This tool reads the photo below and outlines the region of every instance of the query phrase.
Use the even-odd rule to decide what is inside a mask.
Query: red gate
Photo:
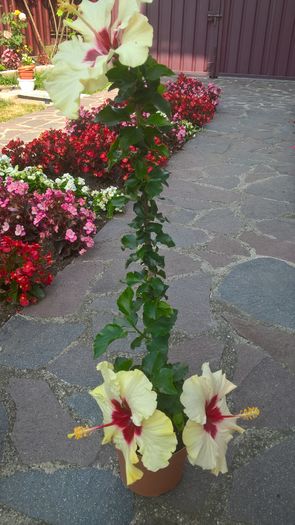
[[[158,60],[168,65],[175,70],[203,74],[209,70],[214,75],[215,71],[221,74],[249,76],[295,77],[295,0],[154,0],[153,4],[146,4],[146,11],[155,31],[153,51]]]

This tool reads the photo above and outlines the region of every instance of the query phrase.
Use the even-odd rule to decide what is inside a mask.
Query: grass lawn
[[[36,112],[41,110],[45,108],[45,104],[29,103],[25,103],[17,101],[13,101],[3,100],[0,99],[0,122],[4,122],[24,115],[30,113]]]

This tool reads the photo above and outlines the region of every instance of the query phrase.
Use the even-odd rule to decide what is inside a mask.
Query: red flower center
[[[133,441],[134,435],[140,435],[142,430],[142,426],[137,426],[133,423],[131,419],[132,413],[130,408],[126,400],[122,400],[121,404],[118,400],[111,400],[114,407],[112,414],[112,423],[120,428],[127,443],[129,444]]]
[[[224,419],[224,417],[221,412],[219,408],[216,405],[218,400],[218,396],[216,395],[208,402],[207,400],[205,408],[206,414],[206,422],[203,426],[204,430],[209,433],[212,437],[214,439],[215,439],[217,432],[217,424]]]

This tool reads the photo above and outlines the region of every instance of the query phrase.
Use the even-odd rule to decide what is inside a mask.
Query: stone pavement
[[[66,435],[76,423],[100,423],[101,417],[98,407],[86,392],[99,382],[91,349],[94,334],[111,319],[123,275],[125,254],[120,251],[119,238],[127,229],[132,213],[129,208],[125,215],[112,220],[98,233],[94,249],[68,266],[56,279],[45,300],[9,320],[0,331],[0,370],[2,390],[0,443],[2,456],[0,487],[0,524],[103,525],[293,525],[295,521],[295,448],[294,257],[294,148],[294,125],[292,113],[295,85],[284,81],[222,79],[217,82],[223,89],[222,103],[214,121],[170,161],[171,179],[163,207],[171,222],[168,228],[178,247],[167,252],[170,301],[180,310],[171,345],[171,359],[188,361],[192,373],[199,372],[202,361],[209,360],[214,369],[221,367],[239,387],[230,397],[230,405],[233,411],[256,404],[261,410],[261,417],[244,425],[248,430],[231,441],[228,457],[229,474],[217,477],[187,465],[182,483],[171,493],[152,499],[135,496],[121,485],[113,447],[101,446],[98,434],[78,442],[67,441]],[[132,354],[125,341],[113,345],[106,356],[112,360],[119,353]]]

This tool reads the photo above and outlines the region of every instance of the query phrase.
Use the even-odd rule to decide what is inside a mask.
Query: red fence
[[[45,45],[50,45],[52,42],[52,17],[47,0],[29,0],[28,3],[30,7],[34,21],[40,34],[41,39]],[[4,12],[10,12],[18,9],[27,14],[24,4],[22,0],[0,0],[1,3],[0,8],[0,15]],[[33,50],[36,55],[43,52],[43,51],[39,44],[28,16],[28,27],[26,33],[26,42]]]
[[[295,0],[154,0],[153,4],[144,4],[148,16],[154,28],[155,34],[153,53],[159,60],[177,71],[204,73],[208,71],[221,74],[281,77],[295,77]],[[29,0],[29,4],[32,8],[33,16],[43,41],[47,45],[52,42],[53,29],[52,18],[47,0]],[[26,12],[22,0],[1,0],[0,12],[18,9]],[[27,43],[33,47],[35,54],[41,51],[30,24],[27,33]]]

